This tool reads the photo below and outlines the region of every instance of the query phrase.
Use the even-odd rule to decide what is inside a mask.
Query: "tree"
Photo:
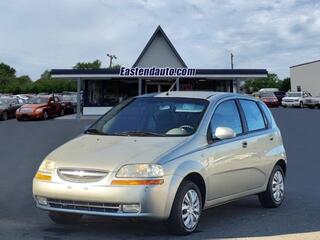
[[[102,64],[100,60],[96,59],[98,60],[96,60],[92,62],[79,62],[72,68],[75,69],[99,69],[101,68],[101,64]]]
[[[12,78],[10,77],[15,77],[16,70],[8,65],[2,62],[1,64],[0,62],[0,77],[7,77]]]
[[[275,73],[271,73],[265,78],[255,79],[246,81],[243,87],[247,93],[250,93],[258,91],[262,88],[279,88],[281,81]]]
[[[281,81],[279,89],[282,91],[285,91],[286,92],[290,90],[291,88],[291,79],[288,77],[286,78]]]

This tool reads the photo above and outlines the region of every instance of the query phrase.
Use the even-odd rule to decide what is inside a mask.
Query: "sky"
[[[270,72],[277,73],[281,79],[290,76],[289,67],[293,65],[320,59],[320,1],[316,0],[176,0],[126,0],[5,0],[0,2],[0,61],[10,65],[17,70],[17,75],[28,75],[35,81],[46,69],[65,68],[72,68],[77,62],[101,59],[103,67],[107,67],[108,63],[107,53],[115,54],[117,58],[114,63],[130,68],[159,24],[161,26],[189,68],[230,68],[230,52],[234,54],[234,68],[265,68]]]

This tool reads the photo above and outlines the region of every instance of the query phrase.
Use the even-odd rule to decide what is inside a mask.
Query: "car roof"
[[[209,101],[218,99],[224,97],[247,97],[246,95],[233,93],[228,92],[224,92],[204,91],[171,91],[168,93],[169,92],[155,93],[147,94],[139,96],[137,97],[168,97],[187,98],[192,98],[209,100]],[[251,96],[248,97],[252,98]]]

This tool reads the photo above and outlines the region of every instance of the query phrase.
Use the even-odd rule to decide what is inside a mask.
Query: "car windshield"
[[[88,134],[110,135],[125,136],[187,136],[193,134],[197,128],[209,102],[207,100],[186,98],[163,97],[143,97],[141,98],[137,98],[129,99],[121,103],[107,113],[89,128],[85,133]]]
[[[4,98],[0,98],[0,105],[9,105],[10,103],[10,99]]]
[[[291,92],[286,94],[288,95],[286,96],[291,97],[301,97],[301,94],[303,93],[299,92]]]
[[[44,97],[33,97],[27,100],[28,105],[29,104],[43,104],[48,103],[48,98]]]
[[[62,95],[62,100],[65,101],[76,102],[77,100],[77,96],[71,95]]]

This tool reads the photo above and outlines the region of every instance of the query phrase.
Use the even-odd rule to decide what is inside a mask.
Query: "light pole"
[[[108,53],[107,55],[110,59],[109,66],[110,69],[112,67],[112,63],[113,59],[117,59],[118,58],[114,55],[112,55]]]
[[[234,62],[233,61],[234,57],[233,53],[230,54],[231,62],[231,69],[234,69]]]

